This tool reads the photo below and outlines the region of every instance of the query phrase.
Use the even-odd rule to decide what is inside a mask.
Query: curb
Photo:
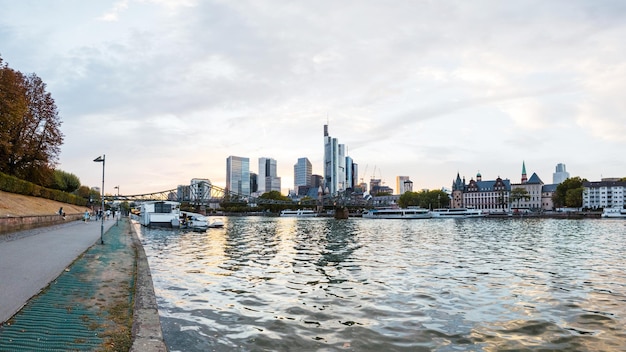
[[[133,313],[133,323],[132,330],[133,342],[130,351],[135,352],[145,351],[166,352],[167,348],[164,342],[152,279],[148,261],[142,244],[135,229],[131,224],[133,244],[136,252],[136,268],[135,299]]]

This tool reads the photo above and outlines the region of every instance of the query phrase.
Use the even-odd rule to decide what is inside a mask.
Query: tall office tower
[[[312,165],[308,158],[304,157],[305,158],[299,158],[297,162],[294,166],[294,189],[297,193],[299,186],[303,186],[307,187],[312,185],[311,181],[312,173]]]
[[[258,192],[258,176],[256,173],[250,172],[250,188],[251,194]]]
[[[346,156],[345,159],[345,188],[354,190],[353,171],[353,164],[354,166],[353,160],[350,156]]]
[[[318,187],[323,186],[323,177],[320,175],[313,174],[311,177],[311,186],[315,188],[320,188]]]
[[[226,161],[227,165],[226,176],[226,188],[228,191],[236,193],[243,196],[250,196],[250,181],[249,158],[233,156],[229,156]]]
[[[560,163],[556,165],[556,171],[553,175],[553,184],[559,184],[563,182],[565,180],[570,177],[569,173],[566,170],[566,165],[561,163]]]
[[[338,139],[330,137],[328,130],[328,125],[324,125],[324,179],[325,187],[331,195],[334,195],[341,191],[345,190],[345,179],[346,181],[345,172],[346,172],[345,165],[346,161],[345,156],[345,145],[338,143]]]
[[[280,191],[281,186],[280,184],[281,182],[280,177],[277,176],[277,162],[275,159],[262,157],[263,158],[259,158],[258,190],[258,192],[261,194],[272,191]]]
[[[401,195],[408,191],[412,191],[412,181],[410,184],[411,186],[411,190],[407,189],[408,184],[407,181],[411,182],[409,176],[397,176],[396,179],[396,194]]]
[[[351,179],[351,185],[349,185],[353,190],[359,187],[358,178],[358,164],[352,161],[351,174],[352,172]]]

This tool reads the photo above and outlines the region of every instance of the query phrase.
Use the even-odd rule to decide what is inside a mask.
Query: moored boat
[[[603,212],[601,216],[601,217],[606,218],[625,218],[626,220],[626,209],[620,208],[604,208]]]
[[[141,225],[151,227],[155,226],[168,227],[180,227],[180,203],[173,201],[149,201],[141,203],[140,208],[139,221]]]
[[[283,217],[316,217],[317,213],[312,210],[308,209],[303,209],[291,210],[287,209],[280,212],[280,216]]]
[[[433,218],[468,218],[483,217],[487,214],[482,212],[482,210],[470,208],[438,208],[440,209],[435,209],[431,212]]]
[[[428,209],[422,208],[396,208],[394,209],[371,209],[363,213],[362,216],[363,218],[376,219],[427,219],[432,217],[431,213]]]

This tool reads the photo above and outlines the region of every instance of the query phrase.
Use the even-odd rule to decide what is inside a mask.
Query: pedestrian
[[[58,212],[59,215],[63,216],[63,207],[60,207],[59,211]]]
[[[87,222],[89,220],[90,216],[89,211],[85,211],[84,216],[84,222]]]

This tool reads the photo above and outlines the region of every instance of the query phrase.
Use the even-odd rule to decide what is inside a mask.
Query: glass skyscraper
[[[226,188],[228,191],[236,193],[243,196],[250,196],[250,181],[249,158],[233,156],[229,156],[227,159],[226,182]]]
[[[301,186],[307,186],[307,187],[312,185],[311,181],[312,173],[312,165],[308,158],[304,157],[305,158],[299,158],[297,162],[294,166],[294,191],[298,193],[298,187]]]

